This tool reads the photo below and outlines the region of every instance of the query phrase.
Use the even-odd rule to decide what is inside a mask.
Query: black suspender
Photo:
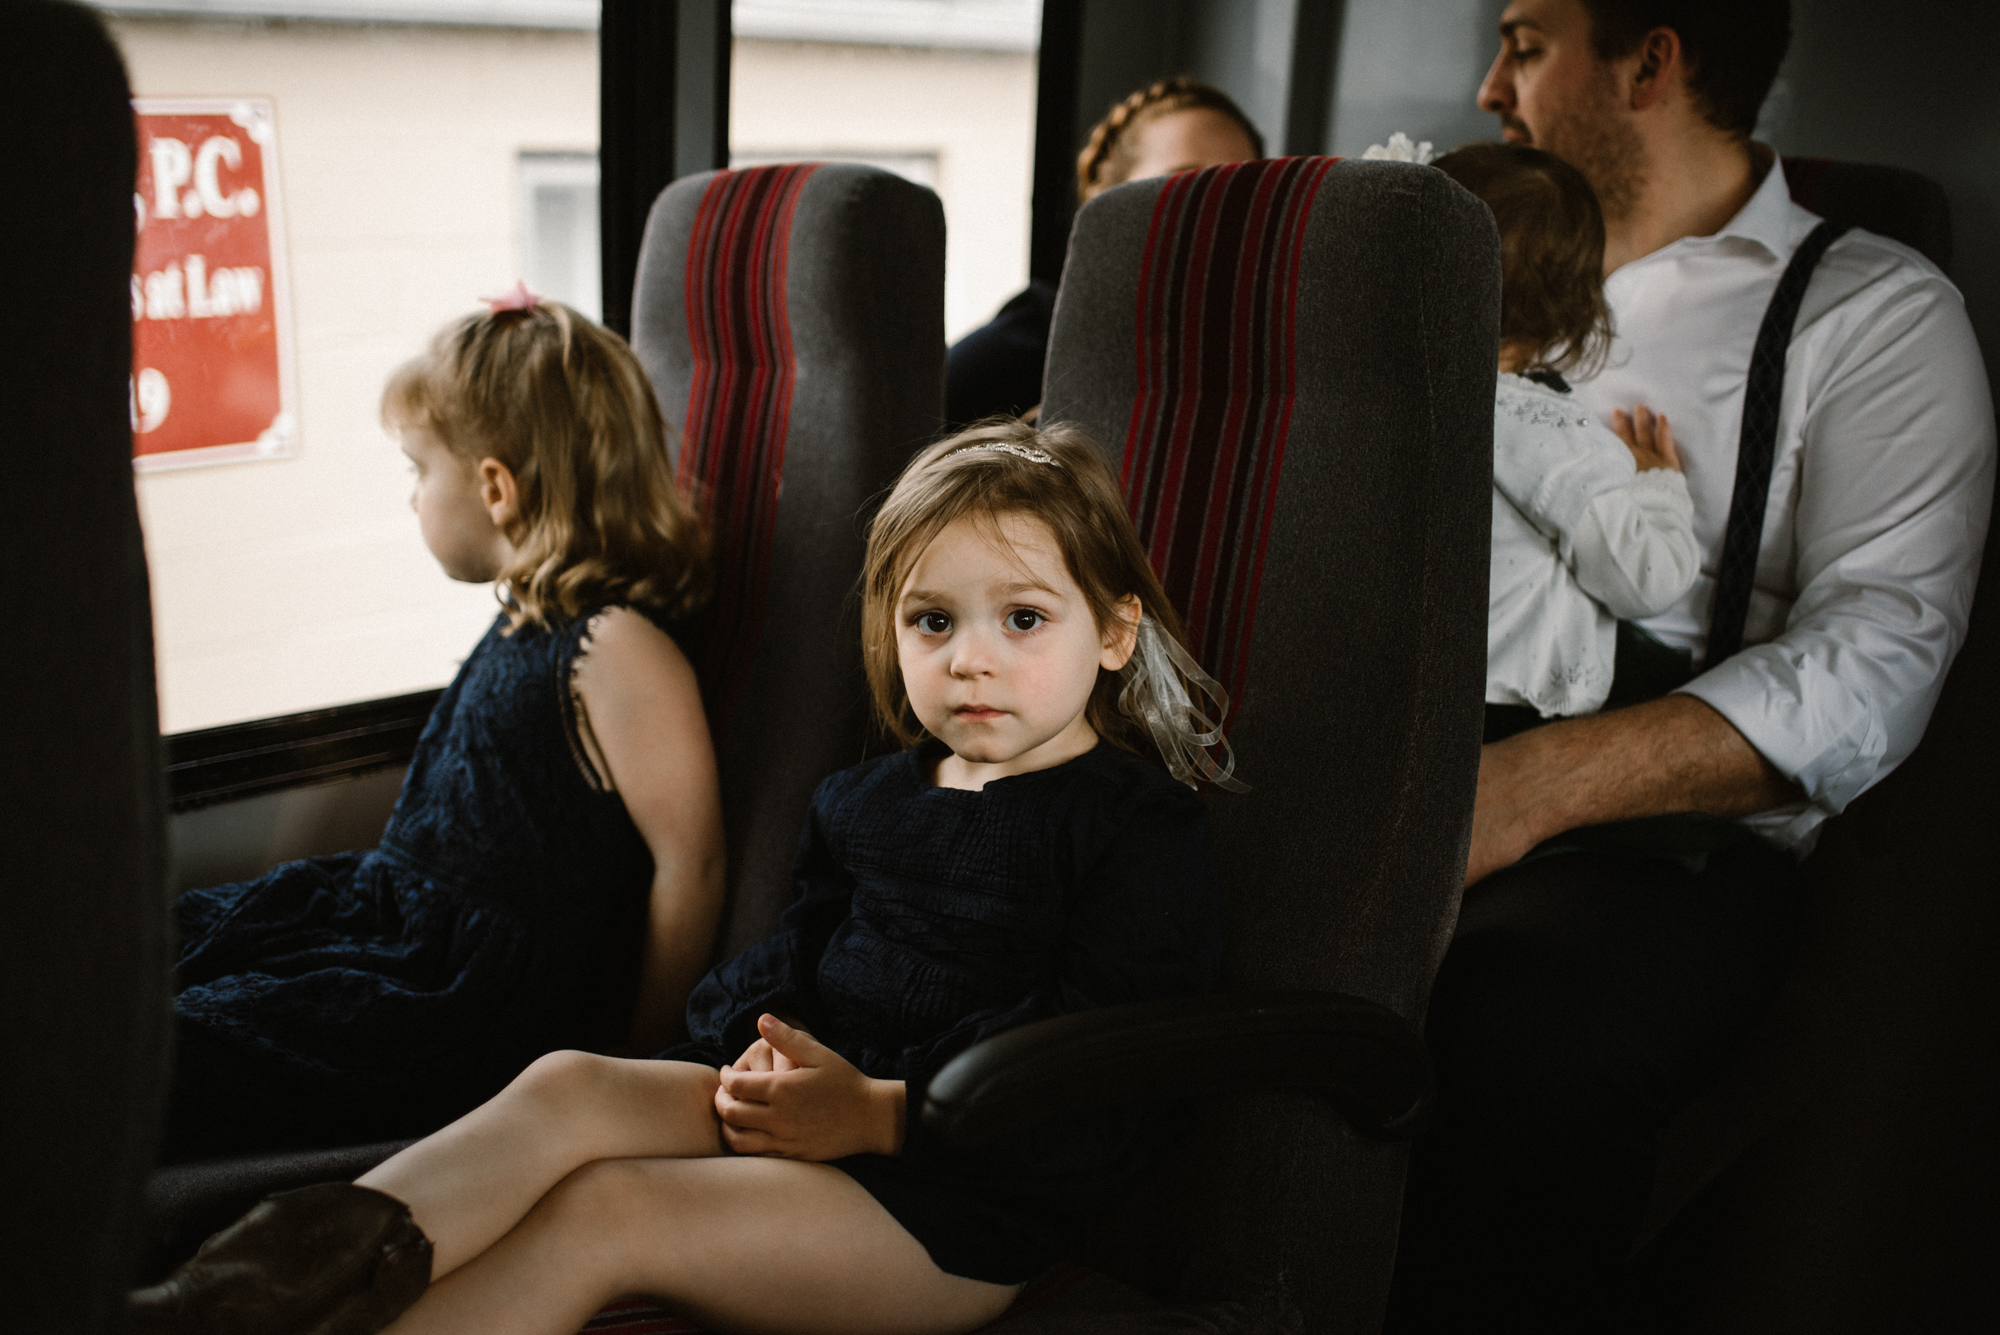
[[[1742,415],[1735,480],[1720,562],[1705,664],[1716,665],[1741,650],[1746,615],[1757,565],[1774,457],[1787,351],[1810,276],[1828,247],[1849,228],[1823,220],[1796,250],[1765,312],[1753,350]]]

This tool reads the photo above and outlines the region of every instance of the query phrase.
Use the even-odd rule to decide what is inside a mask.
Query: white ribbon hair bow
[[[1153,616],[1141,614],[1133,655],[1122,671],[1125,679],[1116,702],[1121,712],[1146,726],[1174,778],[1194,788],[1202,778],[1230,792],[1248,792],[1250,786],[1233,777],[1234,757],[1220,725],[1229,705],[1226,692],[1177,641],[1165,634]],[[1182,681],[1192,682],[1214,705],[1213,719],[1197,708]],[[1224,761],[1218,766],[1208,749],[1220,745]]]

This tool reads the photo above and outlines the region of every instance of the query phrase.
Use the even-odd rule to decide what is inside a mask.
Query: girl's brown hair
[[[1004,515],[1028,515],[1048,527],[1102,634],[1121,623],[1118,602],[1134,594],[1167,636],[1186,647],[1181,622],[1162,590],[1134,530],[1118,486],[1096,445],[1077,427],[1059,424],[1037,428],[1016,420],[995,420],[975,425],[920,452],[904,470],[870,526],[863,578],[863,648],[866,671],[878,720],[887,732],[908,746],[925,735],[910,709],[897,656],[898,603],[911,571],[931,541],[960,517],[994,525]],[[1099,737],[1148,759],[1163,760],[1145,725],[1118,710],[1121,674],[1100,669],[1085,715]],[[1041,462],[991,446],[1041,452],[1054,462]]]
[[[1478,143],[1459,148],[1431,163],[1489,206],[1497,223],[1502,253],[1501,344],[1515,344],[1527,354],[1523,369],[1543,368],[1589,376],[1601,368],[1612,338],[1611,318],[1603,293],[1604,223],[1596,195],[1581,172],[1547,152],[1521,145]]]
[[[428,351],[395,371],[384,391],[382,413],[386,424],[426,426],[460,458],[494,458],[514,472],[521,514],[507,537],[517,550],[514,561],[499,574],[512,624],[551,627],[608,602],[632,603],[673,619],[695,611],[709,594],[708,537],[703,523],[676,486],[665,424],[649,383],[626,341],[560,303],[543,300],[526,309],[505,309],[463,317],[441,331]]]
[[[1138,130],[1149,121],[1174,112],[1191,109],[1208,109],[1227,116],[1243,129],[1253,148],[1253,157],[1264,157],[1264,138],[1241,109],[1223,90],[1184,75],[1156,82],[1122,99],[1095,127],[1077,162],[1078,202],[1087,202],[1103,191],[1128,180],[1138,158]]]

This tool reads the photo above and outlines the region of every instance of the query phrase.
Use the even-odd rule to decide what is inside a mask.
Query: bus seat
[[[0,52],[0,108],[5,108],[4,177],[17,187],[0,211],[0,265],[10,306],[0,341],[6,487],[0,490],[0,562],[8,573],[0,603],[14,646],[0,662],[0,690],[8,708],[6,759],[0,775],[0,1080],[0,1178],[7,1185],[0,1211],[0,1283],[8,1329],[93,1334],[121,1329],[143,1178],[154,1152],[166,1073],[170,941],[151,620],[131,461],[131,275],[136,141],[123,62],[91,10],[61,0],[25,0],[8,6]]]
[[[1912,247],[1949,274],[1954,253],[1949,200],[1940,185],[1919,173],[1898,167],[1848,162],[1819,157],[1787,157],[1782,159],[1787,183],[1793,202],[1833,222],[1862,228]]]
[[[721,767],[732,902],[720,951],[730,953],[766,935],[790,896],[789,866],[812,791],[822,777],[863,757],[867,714],[854,590],[861,567],[866,504],[891,482],[910,452],[936,434],[942,415],[944,229],[941,204],[932,192],[879,169],[848,165],[797,164],[690,176],[662,191],[650,215],[635,286],[633,345],[677,434],[676,461],[713,525],[718,578],[714,600],[688,643],[703,683]],[[406,1142],[237,1157],[161,1168],[148,1185],[150,1273],[162,1273],[268,1192],[367,1172]]]
[[[1184,1301],[1282,1294],[1314,1332],[1378,1330],[1395,1253],[1407,1147],[1378,1133],[1408,1132],[1430,1073],[1418,1036],[1430,984],[1455,922],[1467,850],[1480,740],[1499,260],[1491,215],[1444,176],[1406,164],[1292,158],[1232,165],[1113,188],[1078,213],[1055,313],[1042,418],[1083,425],[1105,444],[1167,591],[1187,618],[1194,654],[1231,692],[1228,730],[1248,794],[1213,793],[1209,801],[1231,913],[1230,992],[1200,1001],[1126,1007],[1034,1025],[972,1049],[932,1084],[928,1122],[1003,1130],[1070,1103],[1078,1084],[1065,1055],[1124,1047],[1140,1056],[1091,1075],[1137,1099],[1205,1092],[1198,1131],[1110,1227],[1102,1262],[1156,1296]],[[984,1092],[1012,1108],[982,1117]]]
[[[1920,745],[1897,769],[1830,823],[1803,868],[1798,954],[1779,997],[1722,1080],[1669,1125],[1631,1274],[1638,1296],[1677,1328],[1706,1331],[1807,1330],[1837,1335],[1883,1330],[1959,1330],[1991,1323],[1991,1291],[1970,1278],[1991,1269],[1990,1207],[1996,1179],[1991,1123],[1993,1064],[1975,1055],[1999,1045],[1989,978],[2000,929],[1991,816],[1999,809],[2000,695],[2000,548],[1989,532],[1969,630]],[[1795,199],[1808,208],[1913,245],[1942,266],[1953,249],[1940,188],[1908,170],[1827,162],[1827,193]],[[1932,230],[1899,232],[1900,220],[1921,217]]]
[[[823,777],[863,759],[868,715],[856,599],[868,507],[942,422],[944,221],[937,195],[888,172],[861,165],[802,163],[709,173],[683,179],[662,192],[647,223],[635,287],[632,342],[679,437],[679,474],[693,483],[716,531],[718,592],[695,651],[717,749],[727,832],[729,903],[717,957],[733,954],[767,936],[791,896],[790,865],[812,792]]]
[[[1636,1293],[1676,1329],[1723,1332],[1806,1331],[1853,1335],[1883,1330],[1965,1331],[1991,1323],[1991,1287],[1974,1279],[1992,1269],[1993,1063],[1976,1055],[2000,1047],[1990,980],[2000,926],[1992,816],[2000,807],[2000,779],[1991,763],[2000,743],[2000,550],[1989,535],[1968,640],[1952,668],[1922,743],[1902,765],[1830,823],[1804,870],[1799,952],[1779,997],[1722,1080],[1670,1124],[1631,1273]]]

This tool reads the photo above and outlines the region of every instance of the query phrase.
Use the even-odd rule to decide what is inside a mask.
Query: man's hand
[[[1683,470],[1666,415],[1654,413],[1644,405],[1637,405],[1629,416],[1622,410],[1613,410],[1610,426],[1632,454],[1638,471],[1664,468],[1679,472]]]
[[[874,1080],[804,1032],[767,1013],[759,1019],[760,1040],[721,1073],[715,1104],[726,1144],[738,1154],[825,1161],[859,1153],[898,1154],[902,1146],[905,1088],[901,1081]]]
[[[1482,747],[1466,882],[1467,887],[1515,862],[1540,842],[1581,826],[1682,811],[1700,811],[1730,819],[1798,801],[1802,791],[1773,767],[1723,716],[1694,696],[1675,694],[1624,709],[1547,724]]]

